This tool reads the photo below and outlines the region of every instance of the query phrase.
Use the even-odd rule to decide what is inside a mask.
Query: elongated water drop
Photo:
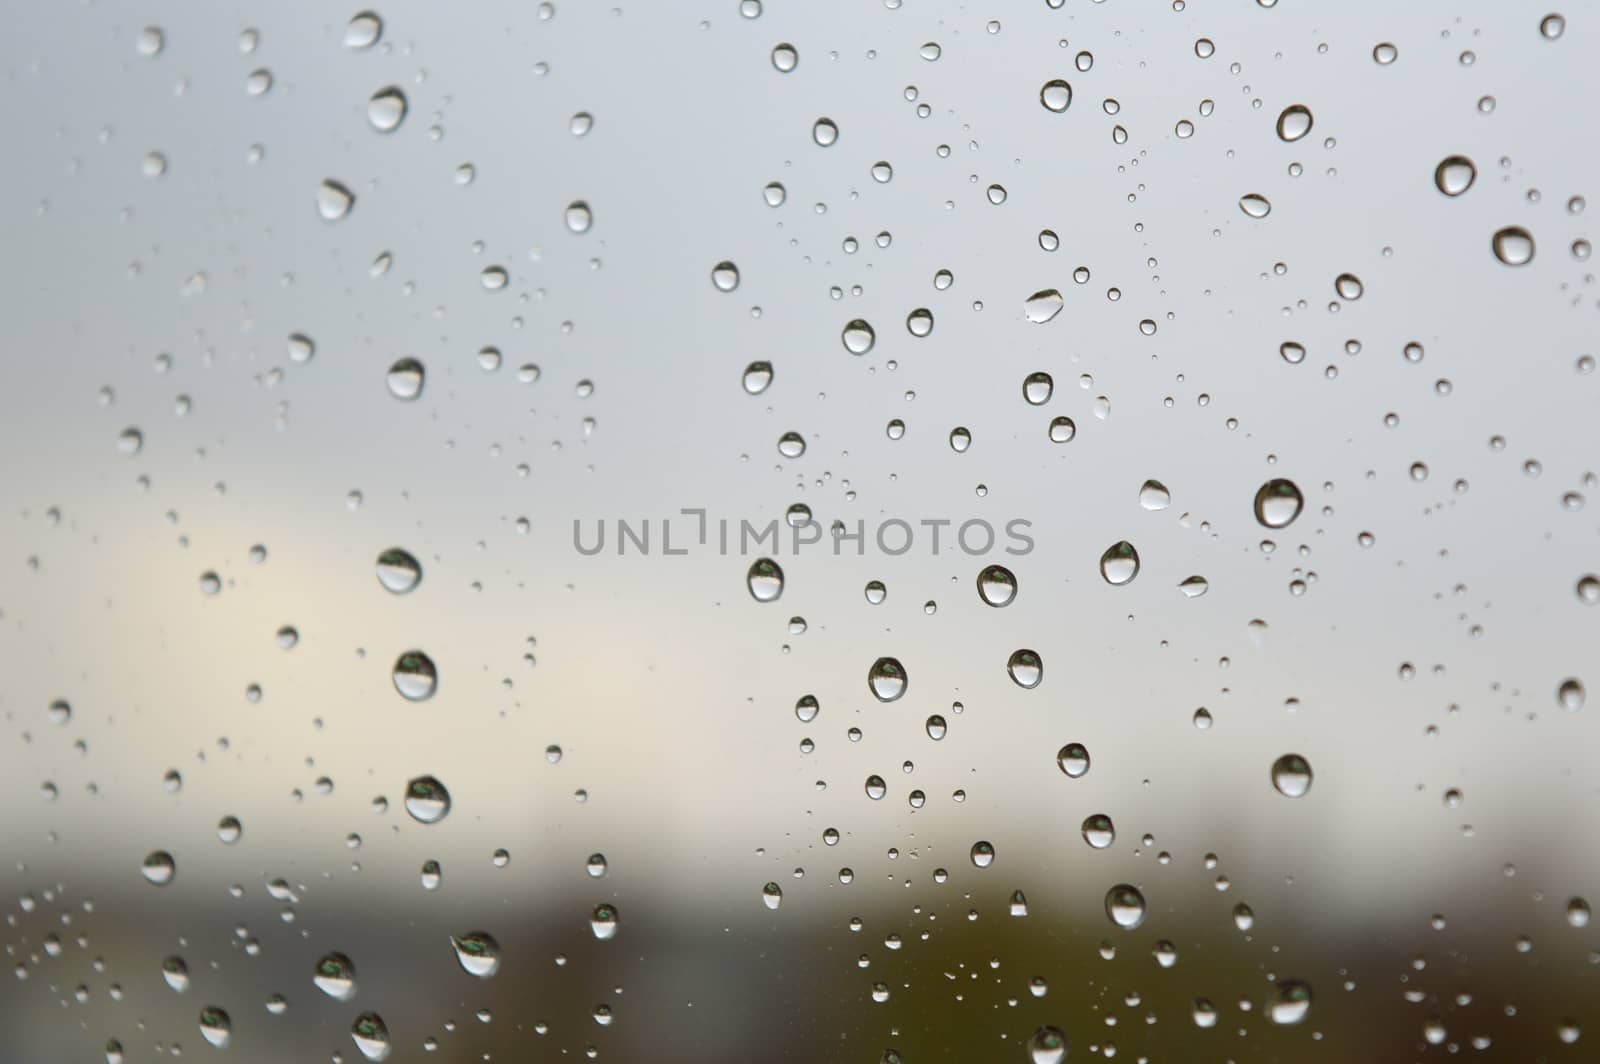
[[[496,974],[500,968],[501,952],[498,942],[485,931],[473,931],[460,936],[451,936],[450,941],[459,964],[465,972],[476,977],[486,979]]]

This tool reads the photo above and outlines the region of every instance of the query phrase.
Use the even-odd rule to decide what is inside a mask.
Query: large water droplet
[[[1270,1019],[1275,1025],[1294,1025],[1300,1023],[1308,1013],[1312,1004],[1312,991],[1309,985],[1299,980],[1289,979],[1277,983],[1268,1001],[1267,1012]]]
[[[973,844],[970,851],[970,858],[974,866],[980,869],[988,868],[994,863],[996,855],[994,846],[989,841],[978,841]]]
[[[1280,478],[1268,481],[1259,488],[1254,499],[1254,511],[1257,521],[1265,527],[1279,529],[1286,527],[1298,517],[1304,505],[1304,501],[1299,489],[1292,481]]]
[[[1051,442],[1058,443],[1070,442],[1075,436],[1076,430],[1074,421],[1070,417],[1064,416],[1056,416],[1050,423],[1048,429],[1048,436]]]
[[[355,197],[346,186],[332,179],[325,179],[319,187],[317,194],[317,209],[320,216],[326,221],[336,221],[345,217],[353,207]]]
[[[619,915],[617,910],[614,906],[607,904],[599,904],[592,912],[590,924],[593,935],[598,940],[610,940],[616,936],[619,924]]]
[[[983,602],[994,607],[1004,607],[1012,602],[1017,592],[1017,582],[1013,573],[1002,565],[989,565],[979,572],[977,582],[978,593]]]
[[[186,992],[190,984],[190,978],[186,962],[179,956],[173,955],[165,958],[162,962],[161,969],[164,980],[171,989],[179,993]]]
[[[838,127],[831,119],[823,117],[816,120],[813,126],[812,134],[814,142],[818,145],[824,147],[829,147],[837,142],[839,135]]]
[[[1455,197],[1465,193],[1474,183],[1476,176],[1475,164],[1470,159],[1461,155],[1450,155],[1437,164],[1434,176],[1436,187],[1445,195]]]
[[[1041,324],[1050,321],[1061,311],[1064,301],[1059,291],[1052,287],[1035,292],[1025,300],[1025,315],[1030,322]]]
[[[1115,842],[1115,830],[1111,818],[1105,814],[1092,814],[1084,819],[1081,826],[1082,836],[1092,849],[1106,849]]]
[[[352,1024],[350,1033],[355,1044],[363,1056],[370,1061],[383,1061],[391,1054],[392,1046],[388,1030],[382,1018],[376,1012],[368,1012],[357,1017]]]
[[[1258,219],[1266,217],[1271,211],[1271,203],[1265,196],[1255,193],[1250,193],[1241,197],[1239,201],[1239,207],[1247,216]]]
[[[1272,784],[1279,793],[1287,797],[1296,798],[1304,796],[1310,790],[1313,780],[1313,773],[1309,762],[1301,755],[1289,753],[1281,756],[1273,763],[1271,770]]]
[[[207,1006],[200,1011],[198,1023],[201,1034],[209,1044],[220,1049],[227,1048],[231,1039],[231,1021],[227,1012],[219,1007]]]
[[[357,992],[355,967],[349,957],[340,952],[328,952],[315,963],[312,980],[316,987],[333,999],[343,1002],[351,1000]]]
[[[1053,379],[1049,373],[1038,371],[1028,375],[1023,382],[1023,393],[1026,402],[1034,406],[1042,405],[1049,401],[1053,392]]]
[[[1090,767],[1090,755],[1084,745],[1075,742],[1066,744],[1058,751],[1057,762],[1062,772],[1070,778],[1077,779],[1086,774]]]
[[[878,701],[887,703],[899,699],[905,692],[908,685],[908,677],[904,668],[897,659],[890,657],[879,657],[870,668],[868,678],[869,688]]]
[[[1061,113],[1067,110],[1072,100],[1072,90],[1070,85],[1067,81],[1060,79],[1053,79],[1043,84],[1040,90],[1039,97],[1042,105],[1046,110],[1056,113]]]
[[[747,584],[752,597],[759,602],[775,602],[782,594],[784,587],[784,575],[780,566],[770,558],[761,558],[752,563],[747,574]]]
[[[875,333],[871,325],[862,319],[853,319],[846,324],[842,332],[842,341],[844,346],[851,354],[859,356],[865,354],[871,350],[875,342]]]
[[[771,362],[757,361],[751,363],[745,368],[741,380],[744,390],[751,395],[758,395],[765,391],[773,380],[774,372]]]
[[[436,692],[438,680],[436,667],[429,657],[421,651],[412,650],[403,653],[397,658],[392,671],[392,680],[397,691],[409,701],[424,701]]]
[[[738,268],[733,262],[725,260],[713,266],[711,277],[714,287],[718,290],[724,292],[732,292],[739,286],[740,274]]]
[[[1105,581],[1114,586],[1126,585],[1138,575],[1140,564],[1139,554],[1132,544],[1124,540],[1112,545],[1102,555],[1100,561],[1100,572]]]
[[[175,860],[169,852],[162,850],[156,850],[147,855],[141,866],[141,872],[144,878],[153,885],[162,886],[169,884],[175,876],[176,870]]]
[[[464,971],[473,976],[486,979],[498,973],[501,961],[501,951],[498,942],[485,931],[473,931],[458,937],[451,935],[450,940],[459,964]]]
[[[1135,929],[1143,923],[1146,915],[1146,901],[1141,892],[1134,886],[1127,884],[1118,884],[1110,889],[1105,898],[1105,909],[1108,917],[1114,925],[1125,930]]]
[[[1564,710],[1571,712],[1579,710],[1584,706],[1586,699],[1586,693],[1585,688],[1581,681],[1576,678],[1568,678],[1561,683],[1558,688],[1558,701]]]
[[[359,50],[369,48],[378,42],[381,36],[383,23],[379,15],[371,11],[363,11],[353,16],[346,25],[343,38],[344,47],[353,50]]]
[[[1152,479],[1144,482],[1139,491],[1139,501],[1142,508],[1151,511],[1165,510],[1170,504],[1171,496],[1165,485],[1158,481]]]
[[[434,776],[420,776],[407,782],[404,798],[404,805],[408,813],[417,821],[424,824],[434,824],[443,819],[451,809],[451,798],[445,786]]]
[[[771,61],[774,68],[782,73],[792,72],[798,65],[798,51],[791,43],[783,42],[774,46],[771,51]]]
[[[1500,229],[1493,234],[1492,243],[1493,253],[1498,260],[1507,266],[1520,266],[1531,262],[1535,254],[1535,246],[1533,238],[1527,230],[1519,226],[1509,226]]]
[[[414,589],[420,581],[422,573],[420,565],[411,554],[401,548],[388,548],[377,557],[376,568],[377,577],[384,588],[395,594],[404,594]]]
[[[1313,125],[1313,115],[1307,107],[1301,104],[1294,104],[1284,109],[1277,118],[1276,127],[1279,138],[1286,142],[1296,141],[1308,134]]]
[[[408,108],[407,98],[399,87],[392,85],[379,90],[369,99],[367,107],[367,117],[370,125],[378,131],[388,133],[397,129],[406,116]]]
[[[392,364],[387,372],[385,380],[388,390],[393,397],[405,401],[411,401],[418,398],[422,392],[425,379],[425,366],[418,360],[411,357],[403,357]]]
[[[586,202],[579,200],[570,203],[564,211],[564,222],[569,231],[578,234],[586,233],[593,225],[593,212]]]
[[[1025,689],[1036,688],[1042,681],[1043,668],[1042,659],[1035,651],[1028,649],[1018,649],[1011,654],[1007,663],[1007,671],[1011,679],[1019,686]]]
[[[1031,1036],[1028,1043],[1028,1057],[1031,1064],[1060,1064],[1066,1058],[1069,1047],[1068,1039],[1060,1029],[1052,1026],[1041,1026]]]
[[[761,895],[763,904],[770,910],[776,910],[781,906],[783,896],[781,887],[777,882],[770,881],[762,887]]]

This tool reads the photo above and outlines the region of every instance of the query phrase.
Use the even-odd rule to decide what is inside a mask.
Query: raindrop
[[[1364,286],[1358,277],[1349,273],[1344,273],[1337,276],[1335,280],[1335,289],[1338,296],[1343,299],[1351,301],[1360,299],[1364,291]]]
[[[221,1050],[228,1047],[231,1037],[231,1022],[227,1011],[215,1006],[206,1006],[199,1012],[199,1028],[202,1035],[209,1044]]]
[[[397,658],[392,671],[392,680],[397,691],[410,702],[423,701],[431,697],[437,689],[438,680],[436,667],[429,657],[421,651],[412,650],[403,653]]]
[[[1268,1002],[1267,1011],[1269,1018],[1274,1024],[1287,1026],[1300,1023],[1308,1013],[1312,1003],[1312,991],[1309,985],[1298,980],[1291,979],[1278,982]]]
[[[1302,104],[1294,104],[1284,109],[1277,119],[1276,128],[1279,138],[1286,142],[1294,142],[1305,136],[1313,127],[1313,117],[1311,111]]]
[[[473,931],[459,937],[451,936],[450,941],[459,964],[467,974],[484,979],[491,977],[498,972],[501,961],[501,953],[499,943],[485,931]]]
[[[381,132],[387,133],[396,130],[406,116],[408,108],[407,100],[402,90],[396,86],[389,86],[379,90],[369,99],[367,107],[367,116],[370,126]]]
[[[336,221],[345,217],[353,207],[355,197],[346,186],[332,179],[325,179],[319,187],[317,194],[317,209],[320,216],[326,221]]]
[[[853,319],[846,324],[842,332],[842,341],[845,347],[851,354],[859,356],[868,353],[875,343],[875,333],[871,325],[861,319]]]
[[[1075,435],[1075,424],[1070,417],[1059,416],[1051,420],[1048,431],[1049,439],[1055,443],[1063,443],[1071,441]]]
[[[720,292],[732,292],[739,286],[740,274],[736,265],[730,261],[725,260],[715,265],[712,270],[711,277],[713,284]]]
[[[419,822],[425,824],[434,824],[443,819],[451,810],[451,798],[445,786],[433,776],[421,776],[408,781],[405,792],[404,805],[409,815]]]
[[[1050,400],[1053,390],[1053,378],[1046,372],[1040,371],[1033,373],[1026,377],[1023,383],[1023,394],[1027,403],[1036,406],[1042,405]]]
[[[315,964],[312,981],[317,988],[333,999],[342,1002],[350,1001],[357,993],[356,970],[349,957],[339,952],[329,952],[321,957]]]
[[[569,231],[578,234],[586,233],[591,227],[593,222],[593,215],[589,206],[586,202],[579,200],[569,204],[564,213],[564,222]]]
[[[924,338],[932,333],[934,322],[932,312],[925,308],[919,308],[912,311],[906,319],[907,330],[915,337]]]
[[[1035,651],[1028,649],[1019,649],[1012,653],[1007,663],[1007,671],[1011,679],[1021,688],[1030,689],[1037,687],[1042,681],[1042,659]]]
[[[364,11],[352,17],[346,25],[343,40],[344,47],[353,50],[360,50],[369,48],[378,42],[381,36],[383,25],[380,16],[371,11]]]
[[[1170,504],[1171,498],[1170,493],[1163,483],[1152,479],[1144,482],[1139,491],[1139,501],[1142,508],[1149,511],[1157,511],[1166,509]]]
[[[165,886],[174,879],[176,870],[175,860],[171,854],[161,849],[150,853],[144,860],[141,867],[141,872],[146,881],[156,886]]]
[[[386,384],[391,396],[404,401],[413,401],[419,397],[423,389],[425,374],[425,368],[421,362],[411,357],[403,357],[392,364],[386,375]]]
[[[1271,212],[1271,204],[1265,197],[1259,194],[1251,193],[1241,197],[1239,201],[1239,207],[1246,215],[1257,219],[1266,217]]]
[[[869,670],[868,678],[869,688],[878,701],[886,703],[894,701],[903,696],[908,685],[908,677],[904,668],[897,659],[890,657],[880,657],[873,664]]]
[[[1069,1047],[1068,1039],[1060,1029],[1052,1026],[1041,1026],[1031,1036],[1028,1043],[1028,1053],[1031,1064],[1060,1064],[1066,1058]]]
[[[1039,324],[1052,320],[1063,308],[1063,298],[1058,290],[1050,288],[1035,292],[1025,300],[1025,314],[1028,321]]]
[[[784,575],[780,566],[770,558],[760,558],[750,565],[747,575],[747,584],[752,597],[759,602],[775,602],[782,594],[784,587]]]
[[[1584,706],[1586,699],[1586,690],[1581,681],[1575,678],[1568,678],[1561,683],[1558,688],[1558,701],[1564,710],[1571,712],[1579,710]]]
[[[1132,544],[1124,540],[1113,545],[1104,552],[1100,560],[1100,571],[1103,578],[1109,585],[1120,586],[1128,584],[1138,575],[1140,564],[1139,555]]]
[[[1046,110],[1056,113],[1061,113],[1067,110],[1072,100],[1072,90],[1070,85],[1067,81],[1060,79],[1051,79],[1042,86],[1039,94],[1040,102]]]
[[[1128,884],[1118,884],[1110,889],[1105,898],[1105,909],[1108,917],[1114,925],[1124,930],[1134,930],[1142,924],[1146,915],[1146,904],[1144,896],[1136,887]]]
[[[1539,27],[1541,35],[1548,40],[1558,40],[1562,35],[1566,25],[1564,17],[1558,13],[1547,14],[1540,22]]]
[[[1439,191],[1450,197],[1460,196],[1472,186],[1476,177],[1475,164],[1468,158],[1461,155],[1450,155],[1437,164],[1434,175],[1434,182]]]
[[[1313,780],[1312,766],[1301,755],[1290,753],[1281,756],[1273,764],[1271,770],[1271,778],[1274,788],[1285,797],[1294,798],[1301,798],[1310,790]]]
[[[1106,849],[1115,842],[1115,830],[1111,818],[1104,814],[1092,814],[1084,819],[1081,826],[1082,836],[1092,849]]]
[[[825,117],[815,120],[812,131],[812,138],[817,145],[823,147],[829,147],[837,142],[839,135],[838,127],[831,119]]]
[[[758,395],[765,391],[772,381],[774,374],[772,363],[764,361],[757,361],[749,364],[745,369],[742,376],[742,384],[745,391],[751,395]]]
[[[768,910],[776,910],[780,907],[782,900],[782,889],[778,883],[770,881],[763,886],[761,894],[763,903]]]
[[[590,922],[591,930],[595,938],[603,941],[612,939],[616,936],[619,924],[619,915],[617,910],[614,906],[607,904],[600,904],[593,910]]]
[[[1057,753],[1057,763],[1062,772],[1070,778],[1077,779],[1086,774],[1090,767],[1090,756],[1085,746],[1075,742],[1064,745]]]
[[[977,585],[979,596],[984,603],[993,607],[1005,607],[1013,601],[1017,592],[1017,582],[1015,576],[1008,568],[998,565],[990,565],[980,571],[977,578]]]
[[[377,578],[385,589],[396,594],[404,594],[414,589],[421,580],[421,566],[411,554],[401,548],[388,548],[377,557],[376,568]]]
[[[360,1052],[368,1061],[383,1061],[391,1054],[392,1046],[388,1030],[382,1018],[372,1011],[356,1017],[350,1030],[352,1039]]]
[[[1499,261],[1508,266],[1519,266],[1527,264],[1534,258],[1535,248],[1533,237],[1527,230],[1519,226],[1509,226],[1500,229],[1493,235],[1492,246],[1494,254]]]
[[[1257,521],[1263,526],[1274,529],[1280,529],[1288,526],[1298,517],[1304,505],[1304,501],[1299,489],[1292,481],[1280,478],[1268,481],[1259,488],[1254,499],[1254,511]]]
[[[1372,53],[1374,61],[1380,65],[1390,65],[1398,58],[1398,49],[1391,43],[1383,42],[1374,46]]]
[[[783,42],[773,47],[771,51],[771,61],[774,68],[782,73],[792,72],[798,66],[798,51],[791,43]]]

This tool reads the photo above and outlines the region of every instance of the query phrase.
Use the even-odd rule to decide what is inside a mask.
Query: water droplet
[[[1301,798],[1310,790],[1313,780],[1312,768],[1305,758],[1297,754],[1290,753],[1280,756],[1273,764],[1271,770],[1271,778],[1274,788],[1281,794],[1290,798]]]
[[[781,206],[786,200],[786,189],[780,182],[770,182],[763,188],[763,198],[768,205],[775,208]]]
[[[599,904],[592,912],[590,924],[593,935],[598,940],[610,940],[616,936],[619,925],[619,915],[617,910],[614,906],[607,904]]]
[[[138,454],[142,449],[144,440],[142,432],[136,428],[131,427],[124,430],[120,435],[117,442],[117,448],[120,453],[130,455]]]
[[[1025,401],[1031,405],[1039,406],[1049,401],[1053,392],[1053,378],[1047,372],[1039,371],[1028,375],[1023,382],[1023,392]]]
[[[783,457],[792,459],[800,457],[805,453],[806,447],[804,438],[796,432],[786,432],[779,438],[778,445],[779,452]]]
[[[951,430],[948,438],[952,450],[958,453],[964,453],[969,449],[972,439],[970,431],[964,427],[959,426]]]
[[[1549,40],[1558,40],[1562,35],[1566,25],[1564,16],[1558,13],[1547,14],[1540,22],[1539,27],[1541,35]]]
[[[407,98],[399,87],[392,85],[379,90],[370,97],[367,107],[367,116],[369,123],[375,130],[386,133],[396,130],[406,116],[408,108]]]
[[[436,667],[429,657],[421,651],[412,650],[401,654],[393,665],[392,678],[396,690],[409,701],[424,701],[435,693],[438,681]]]
[[[1030,1064],[1060,1064],[1067,1056],[1069,1045],[1067,1038],[1061,1030],[1052,1026],[1041,1026],[1031,1036],[1028,1043],[1028,1053]]]
[[[1105,909],[1108,917],[1115,926],[1125,930],[1135,929],[1143,923],[1146,915],[1146,901],[1141,892],[1134,886],[1127,884],[1118,884],[1110,889],[1105,898]]]
[[[831,119],[824,117],[816,120],[813,126],[812,135],[814,142],[820,147],[829,147],[837,142],[839,135],[838,127]]]
[[[1075,742],[1064,745],[1057,753],[1057,763],[1062,772],[1070,778],[1079,779],[1088,772],[1090,767],[1090,756],[1085,746]]]
[[[231,1037],[231,1021],[227,1011],[215,1006],[206,1006],[199,1012],[199,1028],[202,1035],[209,1044],[221,1050],[228,1047]]]
[[[433,824],[439,822],[451,811],[451,798],[445,786],[433,776],[420,776],[407,782],[404,798],[404,805],[409,815],[422,824]]]
[[[1468,191],[1475,181],[1476,169],[1471,159],[1461,155],[1451,155],[1440,161],[1436,167],[1434,177],[1435,184],[1439,191],[1450,197],[1457,197]]]
[[[158,55],[164,47],[164,33],[159,27],[149,26],[141,30],[136,41],[136,49],[142,56],[151,57]]]
[[[1267,1012],[1270,1019],[1274,1024],[1287,1026],[1300,1023],[1309,1012],[1312,1002],[1312,991],[1309,985],[1298,980],[1291,979],[1278,982],[1268,1002]]]
[[[319,187],[317,194],[317,209],[320,216],[326,221],[332,222],[344,218],[351,210],[355,201],[355,197],[346,186],[332,179],[325,179]]]
[[[1061,113],[1067,110],[1072,100],[1072,90],[1070,85],[1067,81],[1060,79],[1053,79],[1044,83],[1040,90],[1039,97],[1042,105],[1046,110],[1056,113]]]
[[[970,858],[974,866],[980,869],[988,868],[994,863],[996,855],[994,846],[989,841],[978,841],[973,844],[970,851]]]
[[[1017,591],[1017,582],[1013,573],[1004,566],[990,565],[980,571],[977,578],[978,593],[982,601],[991,607],[1003,607],[1009,605],[1015,598]]]
[[[1351,301],[1360,299],[1364,292],[1364,287],[1360,279],[1351,273],[1343,273],[1336,277],[1334,286],[1336,293],[1340,298]]]
[[[254,97],[263,95],[271,89],[273,82],[271,71],[261,67],[247,75],[246,84],[246,94]]]
[[[1574,587],[1579,601],[1586,605],[1592,605],[1600,603],[1600,576],[1588,574],[1579,579]]]
[[[723,292],[732,292],[739,286],[740,274],[736,265],[730,261],[725,260],[715,265],[712,270],[711,277],[714,287]]]
[[[883,799],[887,792],[887,786],[882,777],[875,774],[867,777],[864,786],[864,790],[869,799],[876,801]]]
[[[1149,511],[1157,511],[1166,509],[1170,504],[1171,498],[1170,493],[1163,483],[1152,479],[1144,482],[1139,491],[1139,501],[1142,508]]]
[[[1202,596],[1209,590],[1209,584],[1205,577],[1198,575],[1192,575],[1180,582],[1178,587],[1186,597],[1195,598]]]
[[[349,957],[339,952],[329,952],[321,957],[314,966],[312,981],[317,988],[335,1000],[343,1002],[351,1000],[357,992],[356,970]]]
[[[1520,266],[1531,262],[1535,253],[1534,239],[1527,230],[1519,226],[1507,226],[1496,231],[1492,240],[1492,246],[1495,257],[1504,264],[1510,266]]]
[[[1082,836],[1092,849],[1106,849],[1115,842],[1115,830],[1111,818],[1105,814],[1092,814],[1084,819],[1081,826]]]
[[[1271,205],[1267,198],[1259,194],[1251,193],[1241,197],[1239,201],[1239,207],[1246,215],[1257,219],[1266,217],[1271,212]]]
[[[1374,46],[1372,53],[1374,61],[1380,65],[1390,65],[1398,58],[1398,49],[1391,43],[1383,42]]]
[[[1306,356],[1306,349],[1300,344],[1289,340],[1280,345],[1280,355],[1286,363],[1297,364],[1303,361]]]
[[[1587,926],[1590,922],[1592,915],[1590,906],[1583,897],[1574,897],[1569,900],[1566,910],[1566,920],[1570,927],[1581,928]]]
[[[1132,544],[1124,540],[1113,545],[1104,552],[1100,560],[1100,572],[1106,582],[1114,586],[1121,586],[1129,583],[1137,576],[1140,566],[1139,554]]]
[[[920,56],[926,61],[932,62],[938,60],[942,53],[940,45],[935,42],[927,42],[920,46],[919,52]]]
[[[1313,115],[1307,107],[1301,104],[1294,104],[1284,109],[1278,117],[1276,124],[1277,133],[1280,139],[1286,142],[1297,141],[1309,133],[1313,125]]]
[[[842,341],[847,351],[858,356],[868,353],[875,344],[875,333],[871,325],[862,319],[853,319],[846,324],[842,332]]]
[[[774,373],[771,363],[763,361],[751,362],[745,369],[741,379],[744,390],[751,395],[758,395],[765,391],[772,381]]]
[[[459,964],[465,972],[476,977],[486,979],[498,973],[501,961],[501,951],[498,942],[485,931],[473,931],[459,937],[451,936],[450,941]]]
[[[1039,324],[1052,320],[1063,308],[1063,298],[1058,290],[1050,288],[1038,291],[1025,299],[1025,314],[1028,321]]]
[[[384,588],[395,594],[404,594],[414,589],[420,581],[422,573],[420,565],[412,555],[400,548],[389,548],[378,556],[376,564],[377,577]]]
[[[1055,443],[1061,443],[1070,442],[1075,436],[1075,424],[1070,417],[1059,416],[1051,420],[1048,430],[1049,439]]]
[[[1254,499],[1254,513],[1258,522],[1267,528],[1278,529],[1286,527],[1298,517],[1304,505],[1304,501],[1299,489],[1292,481],[1280,478],[1267,481],[1258,490]]]
[[[783,42],[773,47],[771,51],[771,61],[774,68],[782,73],[792,72],[798,65],[798,51],[791,43]]]
[[[392,1047],[388,1030],[383,1020],[377,1013],[369,1012],[359,1016],[354,1020],[350,1031],[352,1039],[360,1052],[368,1061],[383,1061],[390,1055]]]
[[[776,910],[780,907],[782,900],[782,891],[779,884],[770,881],[763,886],[761,894],[763,904],[770,910]]]
[[[775,602],[782,594],[784,587],[784,575],[780,566],[770,558],[760,558],[750,565],[747,575],[747,584],[752,597],[759,602]]]
[[[371,11],[363,11],[352,17],[346,25],[343,40],[344,47],[353,50],[360,50],[372,47],[381,37],[383,25],[380,16]]]
[[[1007,663],[1007,671],[1011,679],[1020,687],[1027,689],[1033,689],[1041,683],[1043,670],[1042,659],[1035,651],[1028,649],[1019,649],[1012,653]]]
[[[164,958],[161,965],[163,979],[170,988],[179,993],[186,992],[190,984],[190,979],[186,963],[181,957],[175,955]]]
[[[589,206],[586,202],[579,200],[571,202],[566,208],[564,214],[564,222],[568,230],[576,234],[587,233],[593,224],[593,214]]]
[[[915,337],[924,338],[932,333],[934,322],[932,312],[925,308],[919,308],[912,311],[907,318],[906,323],[908,331]]]
[[[242,835],[242,825],[238,818],[230,815],[222,817],[218,822],[217,833],[219,840],[228,846],[237,842]]]
[[[175,860],[171,854],[161,849],[151,852],[144,860],[141,867],[141,872],[144,878],[153,885],[164,886],[170,883],[175,876],[176,870]]]
[[[404,401],[413,401],[419,397],[423,389],[425,377],[425,366],[418,360],[411,357],[403,357],[392,364],[386,374],[386,384],[391,396]]]
[[[1558,688],[1558,701],[1564,710],[1571,712],[1579,710],[1584,706],[1586,699],[1586,690],[1581,681],[1575,678],[1568,678],[1561,683]]]
[[[868,676],[869,688],[878,701],[886,703],[894,701],[903,696],[908,685],[908,677],[904,668],[897,659],[890,657],[879,657],[870,668]]]

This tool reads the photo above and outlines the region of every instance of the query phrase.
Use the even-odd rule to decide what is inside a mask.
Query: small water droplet
[[[1077,779],[1085,775],[1090,769],[1090,756],[1085,746],[1075,742],[1064,745],[1057,753],[1057,763],[1062,772],[1070,778]]]
[[[165,886],[173,881],[176,871],[175,859],[168,851],[156,850],[147,855],[141,866],[141,872],[146,881],[156,886]]]
[[[404,805],[409,815],[422,824],[433,824],[442,820],[450,811],[452,803],[450,795],[444,785],[433,776],[420,776],[407,782],[404,798]]]
[[[980,571],[977,578],[978,593],[982,601],[991,607],[1005,607],[1013,601],[1018,591],[1016,577],[1008,568],[1000,565],[990,565]]]
[[[343,38],[344,47],[353,50],[360,50],[372,47],[381,37],[383,24],[379,15],[371,11],[363,11],[352,17],[346,25]]]
[[[401,654],[393,665],[392,678],[396,690],[409,701],[424,701],[435,693],[438,681],[436,667],[430,658],[421,651],[412,650]]]
[[[740,274],[736,265],[730,261],[724,260],[713,267],[711,274],[712,283],[717,290],[724,292],[732,292],[738,287],[740,280]]]
[[[846,324],[841,336],[844,347],[852,354],[858,356],[866,354],[873,348],[875,341],[875,333],[871,325],[862,319],[853,319]]]

